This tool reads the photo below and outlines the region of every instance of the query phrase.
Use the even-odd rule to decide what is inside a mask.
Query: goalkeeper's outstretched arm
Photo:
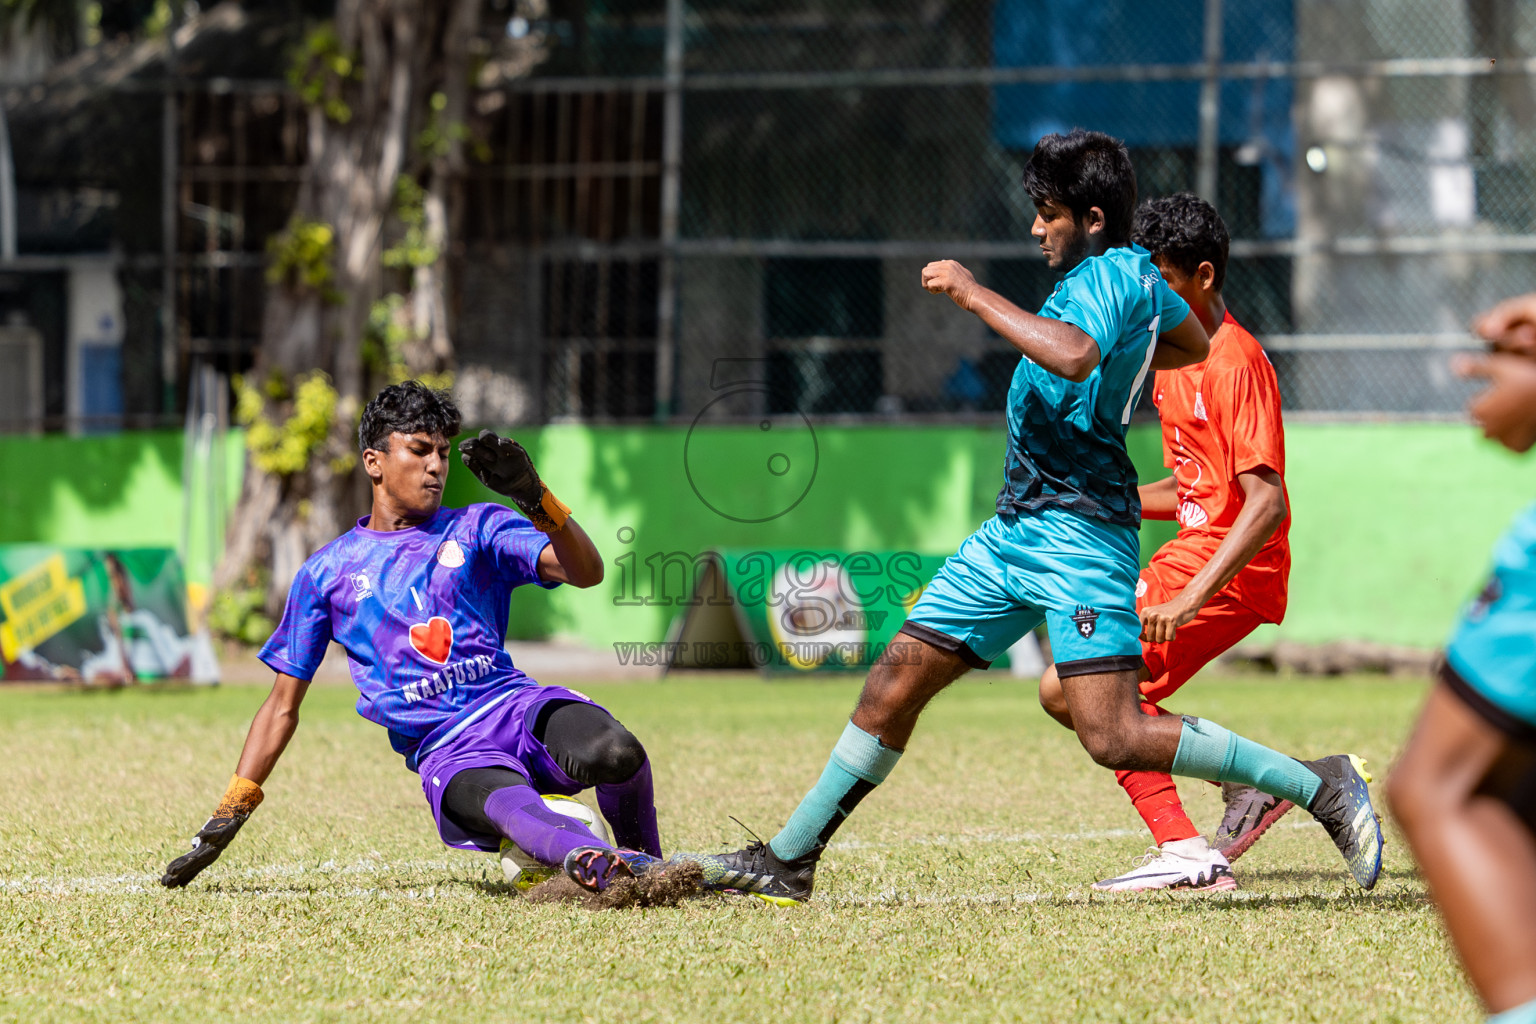
[[[590,538],[572,516],[559,531],[550,534],[551,542],[541,553],[538,563],[538,570],[542,580],[567,583],[582,588],[587,588],[601,583],[604,577],[604,568],[601,555]]]
[[[513,439],[501,437],[489,430],[482,430],[477,438],[464,440],[459,446],[463,462],[486,487],[511,499],[536,527],[552,539],[539,558],[539,575],[544,581],[565,583],[584,588],[600,584],[605,576],[602,557],[589,537],[571,516],[571,510],[557,499],[540,477],[526,449]]]
[[[297,727],[299,708],[310,683],[279,672],[270,693],[253,719],[234,776],[213,815],[192,839],[192,850],[171,862],[160,882],[167,887],[183,887],[216,860],[263,799],[261,784],[266,780]]]
[[[278,672],[273,688],[253,719],[236,769],[237,775],[259,785],[265,781],[297,728],[299,708],[311,683]]]

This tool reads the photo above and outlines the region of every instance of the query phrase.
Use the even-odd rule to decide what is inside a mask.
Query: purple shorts
[[[580,692],[557,686],[532,685],[513,689],[458,732],[439,744],[419,760],[418,771],[442,841],[451,848],[496,851],[502,838],[498,835],[469,833],[443,816],[442,799],[448,784],[456,773],[471,768],[504,767],[520,773],[539,794],[573,795],[588,787],[570,778],[552,759],[543,743],[536,739],[532,731],[540,708],[550,700],[575,701],[602,707]]]

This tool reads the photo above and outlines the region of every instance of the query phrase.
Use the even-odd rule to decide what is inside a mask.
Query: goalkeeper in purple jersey
[[[362,463],[372,485],[372,511],[347,532],[307,559],[292,583],[282,621],[259,655],[278,674],[272,691],[255,716],[230,785],[213,816],[192,839],[192,850],[173,861],[160,881],[168,887],[183,887],[217,858],[263,798],[261,787],[297,728],[299,707],[331,641],[345,648],[357,690],[359,715],[386,728],[393,747],[418,774],[443,841],[451,847],[495,851],[504,838],[593,891],[604,889],[612,877],[640,875],[661,863],[651,770],[643,745],[600,706],[575,690],[538,684],[515,667],[505,648],[510,591],[521,585],[592,587],[603,580],[603,560],[588,535],[542,482],[522,445],[487,431],[459,445],[463,462],[487,487],[510,498],[523,515],[495,503],[445,509],[440,503],[460,414],[447,395],[410,381],[384,388],[365,408],[358,431]],[[571,794],[593,787],[618,846],[602,841],[577,820],[546,808],[542,794]]]

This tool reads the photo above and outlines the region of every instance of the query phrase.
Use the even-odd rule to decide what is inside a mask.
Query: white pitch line
[[[472,868],[475,862],[460,858],[411,861],[395,864],[367,858],[342,865],[331,859],[316,865],[274,864],[231,871],[223,869],[205,879],[210,882],[278,882],[316,876],[342,879],[362,875],[395,875],[411,872],[445,872],[458,879],[463,868]],[[1039,832],[923,836],[892,842],[854,840],[834,842],[830,847],[837,852],[914,847],[1005,844],[1049,844],[1117,839],[1146,835],[1143,829],[1108,829],[1093,831],[1055,833]],[[13,879],[0,879],[0,894],[29,895],[74,895],[159,891],[159,874],[136,872],[93,876],[25,876]],[[887,901],[929,903],[976,901],[1002,903],[1061,898],[1060,893],[1028,894],[1017,896],[964,895],[910,900],[893,894],[860,904]],[[417,890],[381,890],[354,888],[327,895],[420,898]],[[1274,829],[1298,830],[1319,827],[1312,821],[1277,824]],[[288,894],[276,892],[259,895],[280,896]],[[435,895],[429,886],[426,899]]]
[[[208,876],[207,881],[278,881],[316,875],[347,877],[363,874],[396,874],[413,871],[443,871],[468,865],[462,860],[412,861],[394,865],[369,858],[341,866],[333,859],[316,865],[277,864],[248,868],[234,872],[222,871],[216,876]],[[159,875],[150,873],[126,873],[117,875],[85,876],[25,876],[21,878],[0,880],[0,892],[31,895],[62,895],[119,892],[141,892],[159,890]]]

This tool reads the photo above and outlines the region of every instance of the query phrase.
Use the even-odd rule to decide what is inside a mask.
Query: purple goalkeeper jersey
[[[496,504],[477,504],[464,508],[442,508],[417,527],[384,533],[366,528],[367,519],[305,560],[290,589],[282,620],[258,656],[273,670],[304,680],[312,679],[333,639],[346,650],[359,695],[357,713],[388,730],[393,747],[414,771],[422,755],[454,734],[515,689],[536,684],[515,667],[505,647],[510,591],[523,584],[557,585],[540,581],[536,563],[549,538],[516,513]]]

